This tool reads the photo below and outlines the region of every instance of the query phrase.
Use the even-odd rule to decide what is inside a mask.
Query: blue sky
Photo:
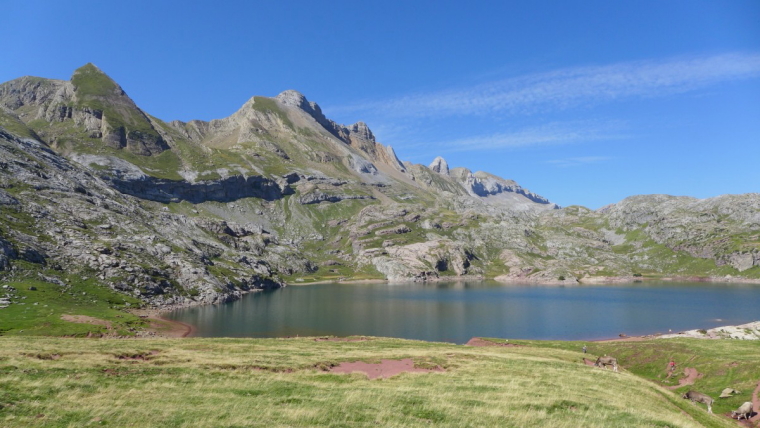
[[[401,159],[426,164],[439,154],[452,165],[491,172],[513,180],[561,205],[581,204],[594,209],[635,194],[662,193],[700,197],[760,191],[760,1],[519,1],[456,2],[444,1],[332,1],[224,2],[70,1],[7,0],[3,5],[3,24],[0,28],[0,82],[26,75],[68,79],[75,68],[92,61],[116,80],[144,110],[165,120],[213,119],[228,116],[253,95],[273,96],[286,89],[296,89],[320,105],[329,117],[341,123],[366,122],[382,143],[393,146]]]

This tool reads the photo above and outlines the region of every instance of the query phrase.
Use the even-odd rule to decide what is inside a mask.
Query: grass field
[[[148,325],[137,316],[123,310],[128,307],[136,307],[142,304],[138,299],[114,291],[101,285],[93,278],[85,280],[72,280],[70,284],[58,285],[44,281],[32,279],[5,281],[1,283],[15,291],[10,292],[6,289],[0,287],[0,296],[10,294],[14,303],[0,311],[0,336],[10,336],[15,335],[28,336],[32,335],[59,336],[115,335],[126,336],[134,335],[136,331]],[[71,322],[64,319],[67,315],[92,317],[100,320],[102,324],[92,324]]]
[[[683,340],[588,344],[591,352],[618,354],[623,369],[620,374],[583,365],[579,342],[521,342],[519,347],[479,347],[379,338],[350,342],[316,341],[312,338],[270,339],[164,339],[160,340],[23,337],[0,337],[0,426],[293,426],[316,425],[343,426],[446,426],[657,427],[736,426],[720,414],[752,392],[751,383],[760,379],[760,346],[749,342]],[[669,391],[662,387],[658,375],[671,355],[679,359],[694,356],[688,363],[706,375],[693,386],[711,393],[719,386],[740,386],[741,396],[715,404],[715,416],[679,397],[681,390]],[[418,367],[442,367],[444,372],[404,373],[390,378],[370,380],[363,374],[334,374],[324,370],[341,362],[412,358]]]

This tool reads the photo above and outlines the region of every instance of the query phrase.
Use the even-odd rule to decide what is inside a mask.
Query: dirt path
[[[111,331],[112,327],[111,322],[97,318],[89,316],[83,315],[78,315],[64,314],[60,316],[62,320],[70,322],[77,323],[105,326],[107,330]]]
[[[365,363],[360,361],[354,362],[346,362],[331,368],[329,372],[336,373],[346,373],[361,372],[366,374],[369,379],[374,379],[379,377],[386,378],[405,372],[423,373],[432,372],[444,372],[442,368],[438,367],[434,369],[429,369],[415,368],[413,360],[410,358],[399,360],[383,360],[378,364]]]
[[[683,386],[693,385],[697,379],[698,379],[704,376],[700,373],[694,368],[690,368],[688,367],[683,370],[686,377],[679,379],[679,385],[670,386],[666,387],[667,389],[674,390]]]
[[[755,415],[749,419],[753,425],[759,421],[760,421],[760,382],[759,380],[757,386],[753,392],[752,397],[753,408],[755,413]]]

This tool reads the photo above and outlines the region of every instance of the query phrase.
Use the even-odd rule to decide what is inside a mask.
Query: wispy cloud
[[[585,165],[603,162],[613,159],[612,157],[606,156],[585,156],[581,157],[573,157],[561,159],[550,160],[545,162],[559,167],[568,167],[583,166]]]
[[[483,115],[497,113],[520,114],[563,109],[573,106],[594,104],[629,98],[643,98],[663,96],[686,92],[723,82],[760,76],[760,53],[727,53],[719,55],[617,63],[608,65],[567,68],[549,72],[530,74],[471,86],[424,93],[418,93],[387,99],[327,108],[330,114],[341,114],[354,113],[375,116],[404,117],[442,117],[456,115]]]
[[[540,126],[530,127],[512,131],[484,135],[480,135],[454,140],[431,143],[411,144],[406,147],[434,147],[441,152],[482,151],[505,149],[514,149],[532,146],[561,145],[606,140],[615,140],[629,137],[622,130],[623,124],[618,121],[600,123],[595,121],[579,121],[575,122],[555,122]]]

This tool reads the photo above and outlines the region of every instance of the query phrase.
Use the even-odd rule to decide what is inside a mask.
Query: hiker
[[[585,344],[582,349],[583,353],[586,354],[587,352],[587,348]]]
[[[671,373],[675,371],[675,363],[673,359],[672,358],[668,364],[668,371]]]

